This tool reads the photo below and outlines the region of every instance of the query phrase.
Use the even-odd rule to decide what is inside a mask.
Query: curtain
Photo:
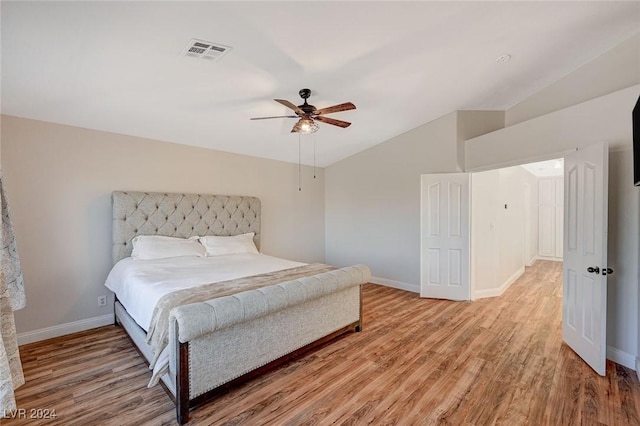
[[[14,232],[10,217],[8,202],[2,180],[2,176],[0,174],[0,251],[0,384],[0,413],[17,409],[13,390],[24,384],[24,380],[17,342],[16,332],[13,312],[24,307],[26,301],[23,280]]]

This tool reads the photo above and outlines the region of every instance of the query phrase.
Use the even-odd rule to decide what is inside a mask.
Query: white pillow
[[[200,243],[206,248],[206,256],[214,256],[244,253],[259,253],[253,241],[254,233],[248,233],[234,236],[208,236],[200,237]]]
[[[175,257],[194,256],[202,257],[205,256],[206,250],[198,241],[196,236],[188,239],[162,236],[148,236],[138,235],[132,241],[133,245],[132,258],[136,259],[145,260],[159,259]]]

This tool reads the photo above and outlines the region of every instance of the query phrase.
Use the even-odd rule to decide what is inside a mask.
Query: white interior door
[[[547,258],[551,258],[555,257],[556,230],[555,179],[550,177],[548,178],[539,178],[539,255]]]
[[[421,297],[457,300],[470,300],[470,185],[470,174],[466,173],[421,175]]]
[[[562,259],[563,255],[563,242],[564,234],[563,230],[564,210],[564,178],[555,178],[555,207],[556,205],[555,214],[555,251],[554,256],[559,259]]]
[[[565,156],[564,199],[564,232],[563,301],[563,340],[600,375],[605,375],[606,357],[607,234],[608,182],[608,145],[598,144],[574,152]]]

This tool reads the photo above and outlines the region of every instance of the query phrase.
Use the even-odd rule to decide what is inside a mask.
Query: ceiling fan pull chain
[[[316,179],[316,133],[313,133],[313,148],[314,160],[313,158],[314,164],[314,179]]]
[[[299,142],[298,146],[299,150],[299,156],[298,173],[299,187],[299,191],[301,191],[301,134],[299,133],[298,132]]]

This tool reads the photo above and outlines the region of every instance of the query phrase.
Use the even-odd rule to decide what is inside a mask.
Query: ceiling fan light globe
[[[298,130],[300,133],[305,134],[315,133],[319,128],[319,126],[313,120],[307,119],[301,119],[299,123]]]

